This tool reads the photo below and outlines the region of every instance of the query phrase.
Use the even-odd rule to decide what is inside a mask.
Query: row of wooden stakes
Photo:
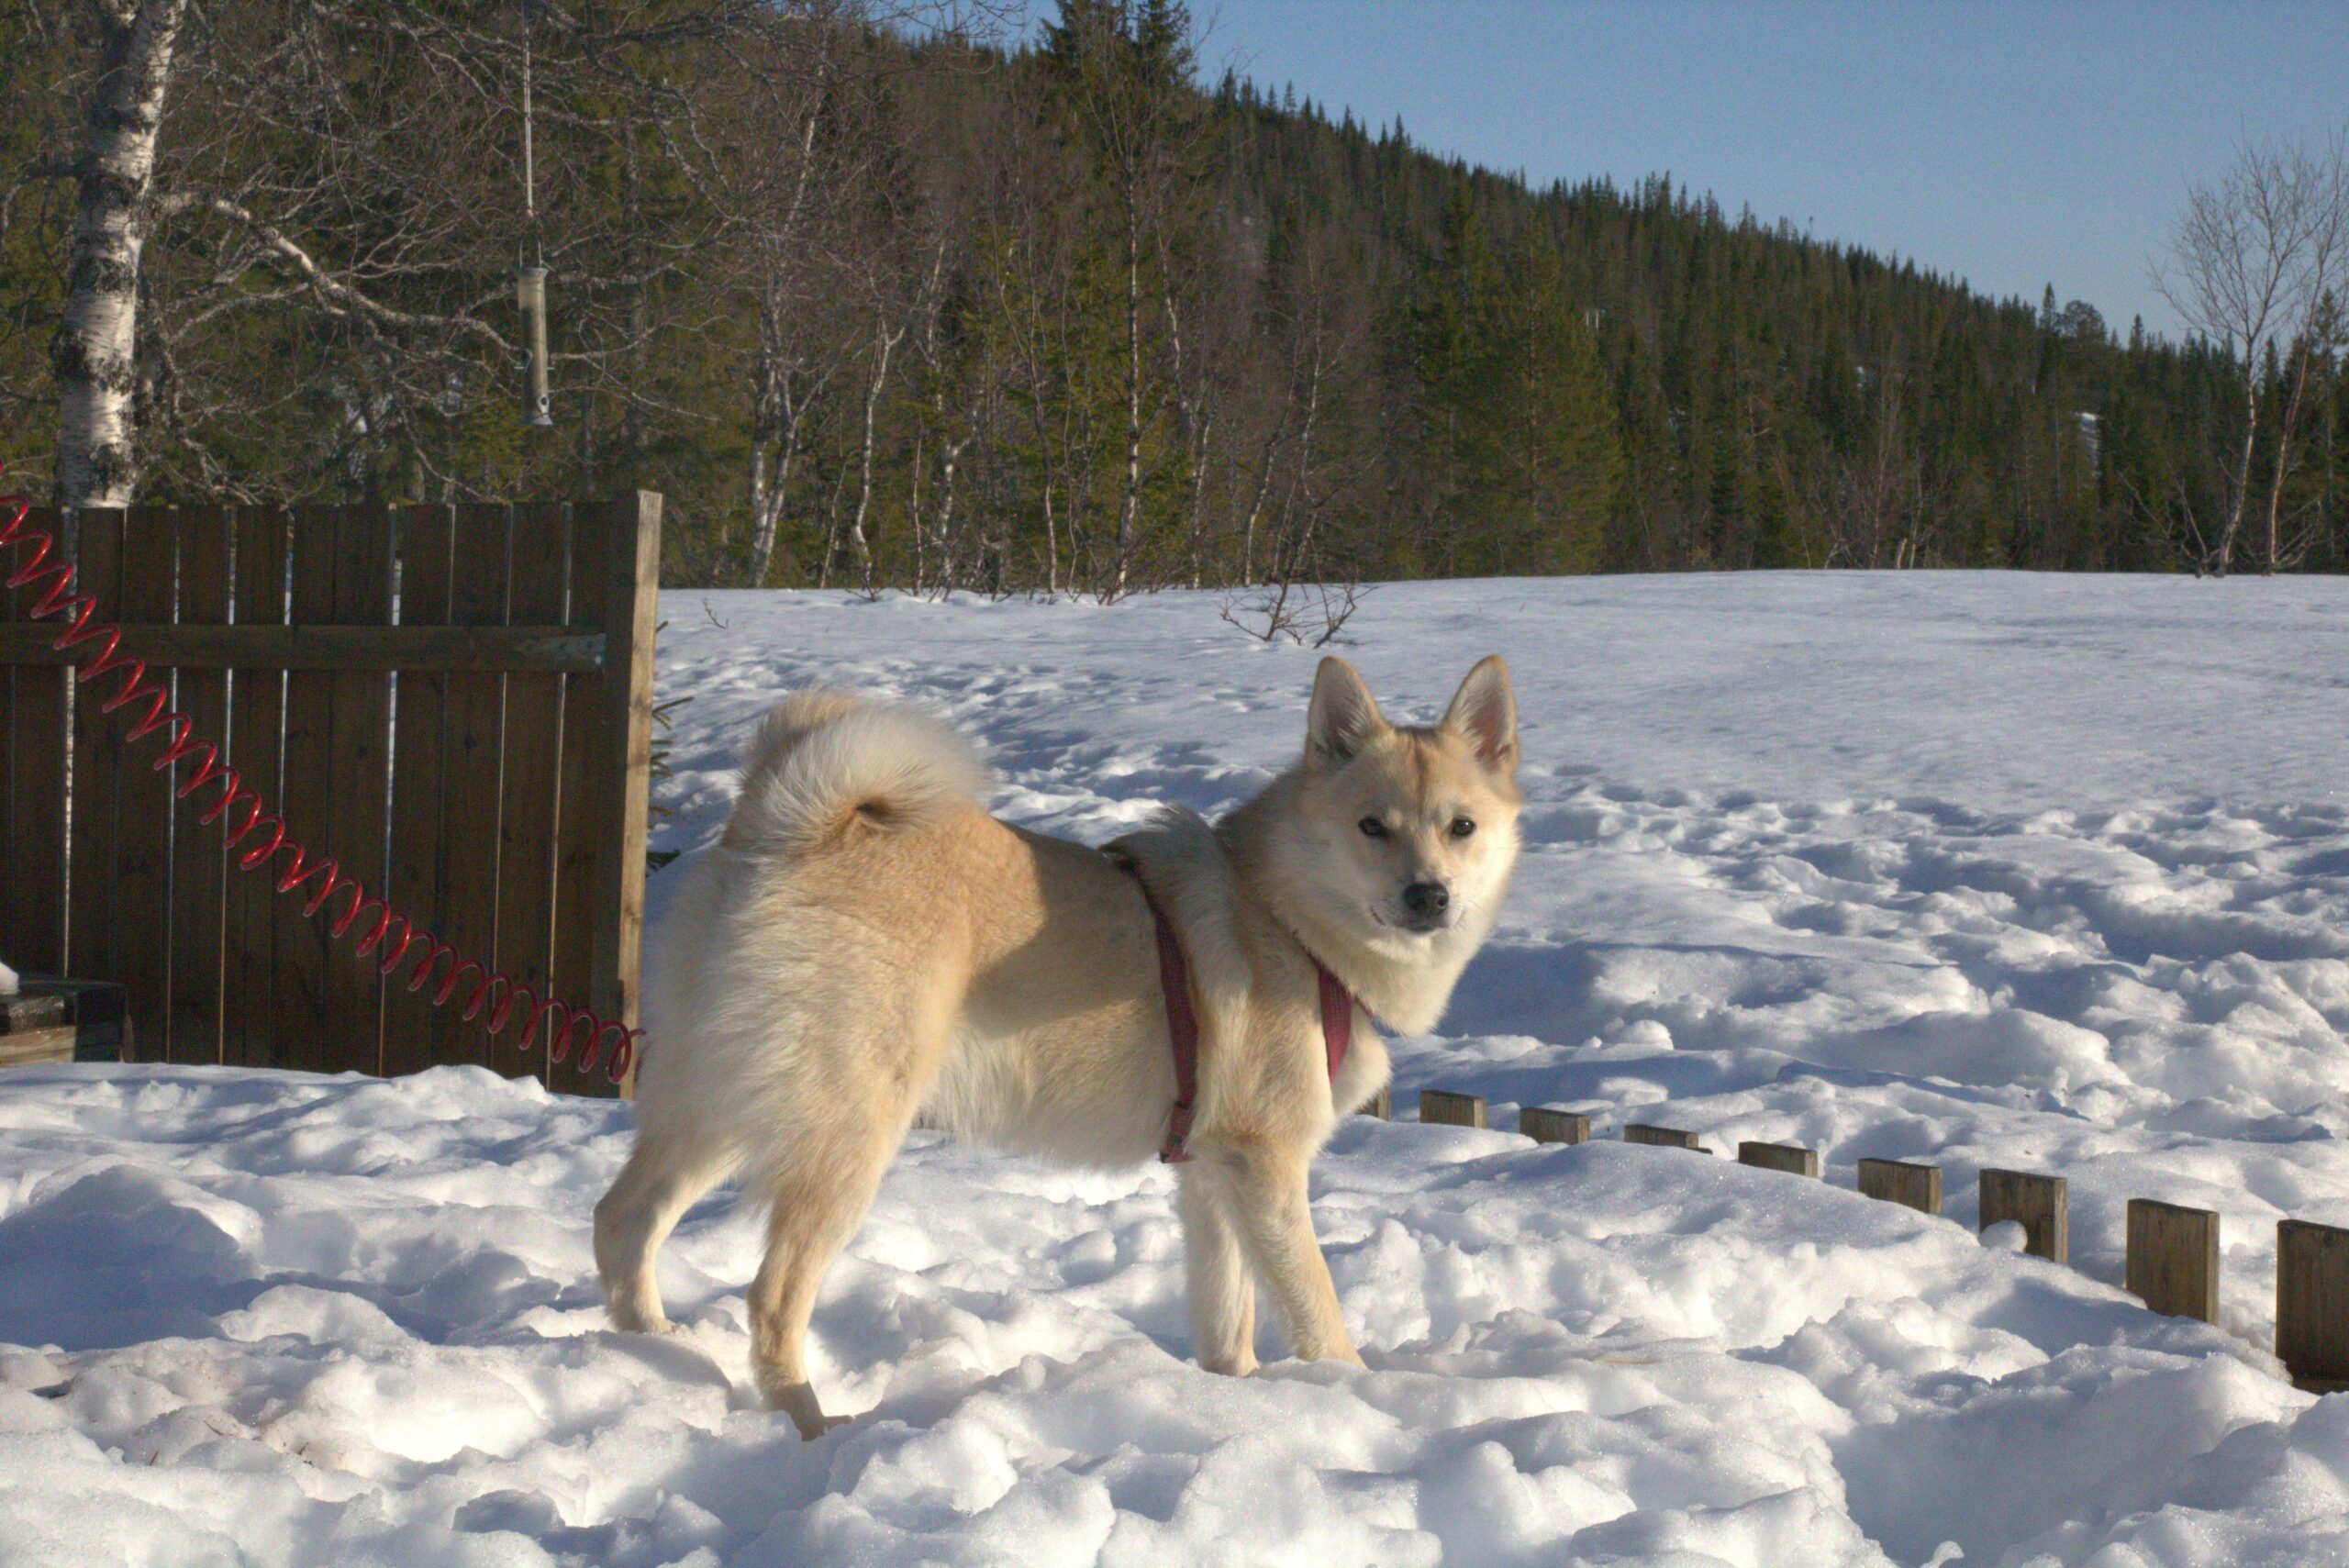
[[[2277,1353],[2299,1388],[2322,1393],[2349,1389],[2349,1229],[2288,1218],[2278,1223]],[[2219,1317],[2220,1216],[2215,1212],[2138,1197],[2128,1202],[2125,1284],[2152,1311],[2217,1324]],[[1979,1226],[2015,1220],[2024,1230],[2025,1251],[2061,1264],[2068,1262],[2068,1185],[2063,1177],[1987,1168],[1979,1173]],[[1860,1193],[1938,1216],[1942,1208],[1942,1171],[1931,1164],[1865,1157],[1856,1162]],[[1529,1106],[1519,1112],[1518,1131],[1538,1143],[1575,1144],[1590,1140],[1591,1122],[1587,1114]],[[1427,1088],[1419,1094],[1419,1122],[1484,1129],[1487,1124],[1483,1096]],[[1739,1163],[1817,1179],[1821,1173],[1820,1154],[1810,1148],[1748,1140],[1738,1146]],[[1711,1153],[1692,1132],[1653,1124],[1628,1123],[1621,1129],[1624,1142]],[[1392,1119],[1391,1093],[1384,1089],[1364,1114]]]

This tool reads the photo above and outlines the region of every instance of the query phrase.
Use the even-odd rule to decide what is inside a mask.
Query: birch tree
[[[818,182],[819,128],[825,113],[826,82],[820,80],[789,112],[799,131],[787,156],[751,160],[752,183],[736,203],[738,250],[744,259],[740,287],[751,306],[756,335],[751,367],[749,583],[759,586],[768,580],[811,406],[821,397],[849,350],[846,338],[833,328],[824,303],[828,286],[839,280],[817,231],[824,219],[831,181]]]
[[[2317,343],[2321,326],[2332,334],[2332,303],[2349,239],[2349,142],[2343,132],[2319,150],[2279,138],[2243,142],[2229,170],[2215,182],[2192,185],[2165,257],[2152,272],[2154,284],[2190,329],[2216,346],[2237,370],[2237,424],[2232,453],[2222,458],[2220,513],[2208,530],[2188,516],[2201,569],[2224,576],[2232,562],[2254,491],[2254,466],[2269,410],[2262,406],[2266,362],[2274,352],[2300,367],[2275,428],[2264,565],[2272,572],[2282,555],[2279,511],[2309,353],[2330,351]]]
[[[2285,385],[2266,505],[2264,569],[2271,573],[2297,561],[2308,544],[2305,537],[2288,540],[2283,531],[2285,487],[2296,466],[2295,446],[2314,368],[2330,365],[2349,337],[2349,308],[2344,308],[2343,284],[2349,281],[2349,125],[2344,125],[2320,150],[2293,150],[2293,178],[2304,187],[2308,208],[2307,235],[2288,300],[2281,339],[2288,346],[2283,366]]]
[[[52,349],[59,409],[55,495],[61,506],[125,506],[135,494],[139,473],[134,405],[138,388],[138,306],[142,257],[153,212],[151,198],[157,150],[187,10],[185,0],[97,0],[97,63],[72,172],[76,193],[64,307]]]

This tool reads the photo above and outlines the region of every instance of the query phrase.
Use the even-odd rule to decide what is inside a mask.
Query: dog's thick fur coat
[[[1390,727],[1353,669],[1331,658],[1318,673],[1301,762],[1217,826],[1178,811],[1102,851],[1004,825],[982,808],[986,772],[958,733],[917,711],[824,690],[796,695],[766,716],[745,751],[743,788],[721,842],[687,869],[647,971],[648,1052],[637,1084],[638,1139],[629,1162],[596,1211],[595,1249],[611,1317],[624,1329],[666,1329],[653,1273],[657,1249],[693,1201],[738,1170],[769,1214],[767,1255],[750,1290],[754,1376],[764,1397],[812,1437],[827,1425],[803,1362],[806,1329],[823,1273],[855,1229],[914,1119],[998,1147],[1085,1166],[1130,1166],[1159,1150],[1177,1090],[1146,884],[1186,950],[1199,1029],[1198,1089],[1181,1188],[1197,1356],[1210,1370],[1253,1370],[1255,1285],[1262,1281],[1297,1356],[1358,1360],[1309,1222],[1306,1167],[1344,1113],[1377,1093],[1390,1069],[1368,1017],[1416,1032],[1431,1027],[1495,916],[1517,851],[1516,718],[1505,665],[1489,658],[1473,671],[1437,726]],[[1335,1083],[1328,1081],[1315,959],[1356,999],[1353,1045]]]

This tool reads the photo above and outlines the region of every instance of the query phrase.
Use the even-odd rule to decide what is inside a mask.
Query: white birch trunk
[[[876,369],[865,402],[859,495],[849,533],[859,560],[865,589],[871,590],[874,584],[874,564],[865,524],[872,493],[877,406],[886,384],[893,350],[904,335],[904,328],[892,331],[885,328],[877,334],[878,352]]]
[[[1126,343],[1126,471],[1115,545],[1114,578],[1109,598],[1122,597],[1128,587],[1140,504],[1141,429],[1141,385],[1139,263],[1141,259],[1138,220],[1134,213],[1135,198],[1130,190],[1127,199],[1127,284],[1125,306]]]
[[[2255,361],[2246,352],[2244,383],[2245,425],[2239,473],[2234,476],[2224,525],[2216,550],[2215,575],[2224,578],[2231,569],[2232,550],[2244,517],[2252,483],[2252,469],[2259,424],[2258,380]]]
[[[138,481],[135,421],[137,301],[155,151],[186,0],[106,0],[96,7],[101,42],[100,67],[87,108],[83,140],[77,168],[77,205],[69,253],[66,299],[52,349],[60,407],[55,498],[64,507],[128,506]]]

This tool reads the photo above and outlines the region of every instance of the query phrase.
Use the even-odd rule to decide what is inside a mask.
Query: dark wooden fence
[[[428,930],[535,989],[634,1024],[642,904],[660,496],[642,494],[608,506],[319,506],[282,510],[168,507],[33,517],[79,563],[78,580],[193,719],[313,856],[329,857]],[[65,662],[87,662],[95,645],[53,652],[57,620],[28,624],[29,589],[0,596],[0,959],[30,972],[119,982],[128,989],[131,1053],[143,1060],[396,1073],[444,1062],[487,1062],[572,1092],[612,1093],[604,1076],[551,1063],[545,1040],[518,1051],[519,1015],[496,1040],[377,973],[375,960],[327,935],[328,911],[310,918],[262,872],[239,873],[198,814],[216,789],[174,805],[175,773],[150,770],[163,738],[126,741],[128,709],[100,715],[117,676],[73,687]]]

